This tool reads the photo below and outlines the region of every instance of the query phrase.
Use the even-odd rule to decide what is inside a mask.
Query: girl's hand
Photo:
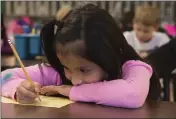
[[[58,89],[58,87],[54,85],[49,85],[51,86],[45,86],[41,88],[41,90],[40,94],[49,96],[59,94]]]
[[[40,91],[40,87],[41,88],[40,84],[36,82],[34,82],[35,88],[34,90],[34,88],[31,84],[31,83],[28,82],[30,81],[25,80],[22,82],[21,83],[17,88],[16,95],[16,100],[20,103],[32,103],[37,97],[37,93],[41,92]]]
[[[51,95],[59,94],[69,97],[70,91],[72,87],[73,86],[68,85],[64,85],[56,86],[52,85],[50,86],[45,86],[41,88],[41,94],[48,95],[48,96]]]

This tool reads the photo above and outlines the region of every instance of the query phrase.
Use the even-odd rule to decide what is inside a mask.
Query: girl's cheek
[[[71,80],[71,72],[66,70],[67,69],[64,69],[65,75],[68,80]]]
[[[99,75],[95,74],[90,76],[89,75],[86,79],[86,82],[89,83],[94,83],[98,82],[103,78]]]

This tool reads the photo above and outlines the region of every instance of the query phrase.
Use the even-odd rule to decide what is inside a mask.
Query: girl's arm
[[[57,85],[61,84],[60,76],[58,74],[52,67],[47,66],[43,64],[39,65],[37,65],[26,67],[26,69],[30,77],[33,81],[37,82],[42,85],[40,86],[51,85]],[[12,76],[10,77],[4,81],[3,80],[2,89],[2,93],[1,95],[6,97],[10,97],[10,98],[14,99],[14,96],[17,88],[20,84],[20,83],[26,79],[26,78],[22,69],[20,68],[13,68],[15,69],[10,69],[6,70],[1,73],[1,79],[7,75]]]
[[[144,103],[148,94],[149,88],[149,81],[151,77],[152,73],[152,69],[148,64],[144,63],[145,62],[130,60],[132,61],[128,61],[123,65],[122,69],[123,73],[122,79],[100,82],[89,84],[84,84],[79,86],[75,86],[71,89],[69,97],[73,100],[75,101],[94,102],[98,104],[102,104],[104,105],[121,107],[128,108],[136,108],[141,107]]]

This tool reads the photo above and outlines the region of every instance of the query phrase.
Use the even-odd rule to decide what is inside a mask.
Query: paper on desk
[[[23,105],[27,105],[40,106],[49,107],[53,107],[60,108],[69,104],[73,103],[74,102],[68,99],[57,97],[42,96],[40,96],[41,102],[37,99],[36,99],[34,103],[30,104],[21,104],[17,102],[12,99],[4,97],[1,97],[1,102],[6,103],[10,103]]]

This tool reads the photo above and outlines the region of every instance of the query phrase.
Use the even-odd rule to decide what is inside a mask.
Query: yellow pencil
[[[21,67],[25,75],[27,80],[31,83],[31,84],[35,89],[35,86],[33,82],[30,78],[26,70],[25,69],[25,68],[17,52],[15,48],[10,40],[8,40],[10,46],[13,52]],[[39,96],[39,94],[37,94],[38,96],[37,98],[41,101],[40,97]]]

